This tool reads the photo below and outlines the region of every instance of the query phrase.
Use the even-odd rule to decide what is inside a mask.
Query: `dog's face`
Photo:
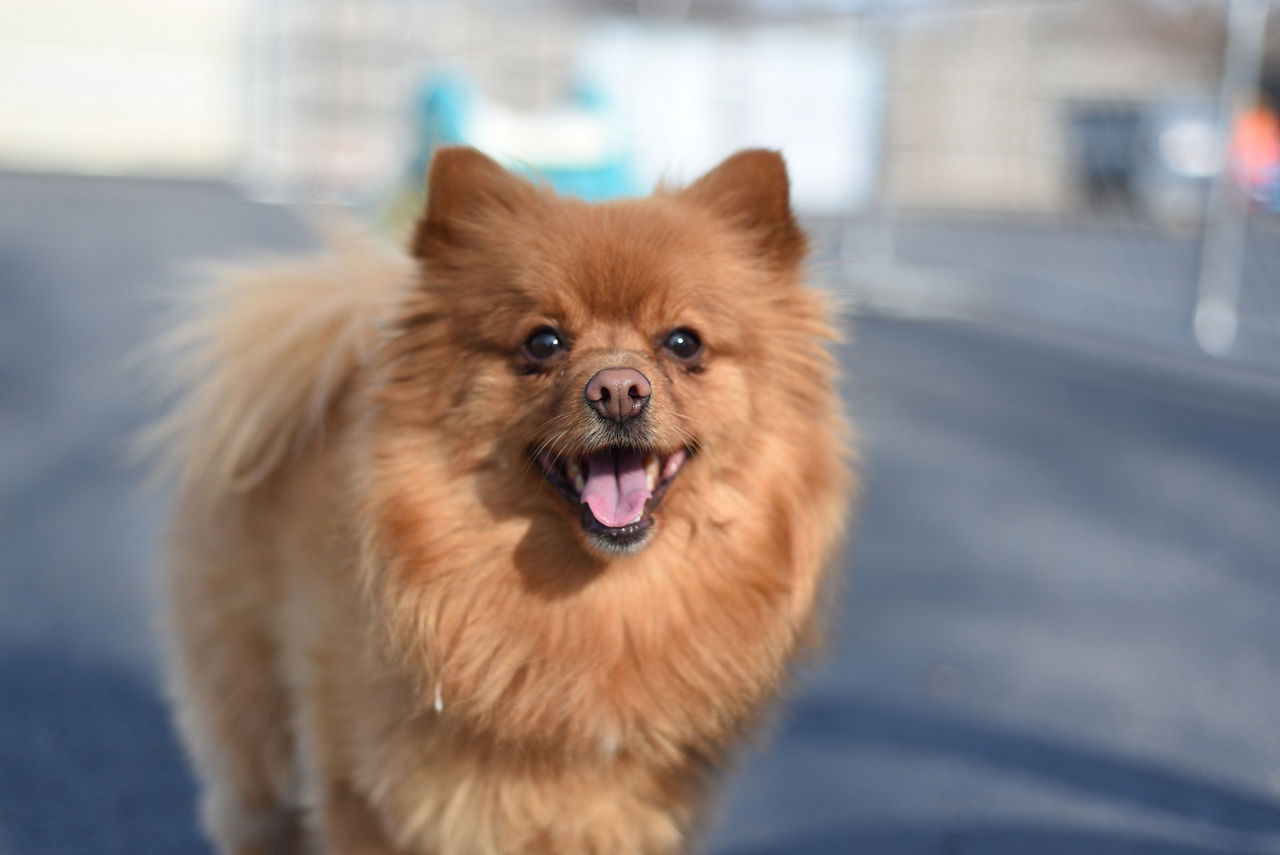
[[[502,739],[596,753],[604,743],[677,752],[695,741],[718,746],[776,689],[787,654],[811,627],[812,605],[843,525],[847,475],[826,302],[796,280],[806,242],[791,216],[785,168],[776,153],[738,153],[685,189],[599,205],[556,197],[470,149],[444,149],[432,160],[428,205],[411,245],[421,271],[395,299],[383,344],[356,388],[351,491],[362,526],[360,563],[390,645],[424,680],[423,697],[440,692],[451,717]]]
[[[412,245],[424,268],[422,291],[404,312],[395,348],[406,383],[424,377],[422,413],[447,426],[456,462],[481,474],[485,501],[499,512],[532,514],[536,524],[576,538],[594,555],[640,552],[657,536],[668,508],[683,491],[715,501],[717,478],[749,493],[755,430],[761,429],[759,409],[772,399],[764,387],[787,381],[771,374],[770,353],[795,334],[781,318],[804,250],[804,240],[790,214],[785,168],[777,155],[765,152],[740,153],[684,191],[597,206],[555,196],[510,173],[471,149],[445,149],[435,156],[430,177],[430,201]],[[712,507],[710,517],[733,510]]]

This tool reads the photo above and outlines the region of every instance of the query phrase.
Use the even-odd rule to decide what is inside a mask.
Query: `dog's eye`
[[[702,344],[696,333],[686,328],[677,328],[669,333],[662,344],[668,351],[681,360],[690,360],[697,356],[702,350]]]
[[[564,339],[560,333],[551,327],[543,327],[534,331],[524,343],[523,350],[530,357],[536,360],[544,360],[549,359],[564,350],[566,345]]]

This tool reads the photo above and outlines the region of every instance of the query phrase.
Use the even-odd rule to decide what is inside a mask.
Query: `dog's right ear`
[[[538,190],[529,182],[508,171],[495,161],[470,146],[441,147],[434,152],[428,172],[428,198],[425,212],[418,223],[409,249],[416,258],[425,259],[466,239],[468,226],[494,213],[506,212],[513,215],[528,208],[538,197]]]

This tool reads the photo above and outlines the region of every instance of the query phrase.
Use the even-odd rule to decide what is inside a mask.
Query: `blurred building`
[[[245,29],[250,0],[23,0],[6,0],[0,35],[0,168],[114,174],[219,176],[225,174],[241,146]]]
[[[1240,332],[1235,355],[1280,366],[1280,243],[1273,238],[1280,206],[1279,124],[1258,113],[1262,157],[1245,192],[1209,192],[1223,168],[1221,119],[1235,104],[1228,93],[1255,91],[1227,76],[1227,12],[1250,8],[1264,21],[1264,0],[366,0],[8,0],[0,41],[0,169],[232,179],[258,200],[360,204],[393,231],[421,210],[426,156],[438,143],[469,143],[568,192],[599,199],[693,176],[744,145],[781,148],[788,156],[796,205],[815,228],[822,272],[870,307],[1014,316],[1164,345],[1183,344],[1210,295]],[[1263,27],[1262,87],[1274,104],[1280,85],[1280,26]]]
[[[505,141],[587,83],[607,101],[641,188],[663,175],[691,175],[733,148],[751,144],[782,147],[791,155],[801,206],[825,213],[853,212],[874,203],[911,208],[1060,213],[1112,194],[1139,206],[1198,206],[1193,180],[1215,167],[1194,127],[1211,124],[1222,64],[1225,3],[1212,0],[1079,0],[1004,2],[981,0],[754,0],[616,0],[610,3],[413,0],[10,0],[0,38],[0,168],[240,177],[262,198],[365,200],[399,182],[422,141],[415,117],[425,80],[438,73],[465,74],[487,103],[505,111]],[[1161,133],[1169,129],[1176,162],[1160,163]]]
[[[890,29],[889,122],[886,189],[891,203],[907,206],[1057,212],[1079,203],[1085,145],[1108,146],[1116,169],[1124,167],[1145,111],[1161,104],[1206,104],[1215,97],[1222,65],[1222,6],[1112,1],[1094,2],[975,4],[917,16]],[[1111,132],[1111,140],[1087,138],[1089,117],[1095,117],[1096,132]],[[1099,127],[1110,117],[1111,128]]]

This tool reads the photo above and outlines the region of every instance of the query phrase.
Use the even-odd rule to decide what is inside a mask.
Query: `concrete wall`
[[[1055,212],[1074,204],[1067,108],[1073,101],[1144,102],[1166,99],[1211,97],[1217,85],[1218,55],[1202,45],[1184,43],[1148,26],[1115,0],[1046,4],[992,4],[927,15],[900,22],[889,34],[889,103],[885,188],[888,203],[901,206]]]
[[[248,0],[5,0],[0,37],[0,168],[170,175],[223,174],[235,154],[240,121],[239,92]]]

